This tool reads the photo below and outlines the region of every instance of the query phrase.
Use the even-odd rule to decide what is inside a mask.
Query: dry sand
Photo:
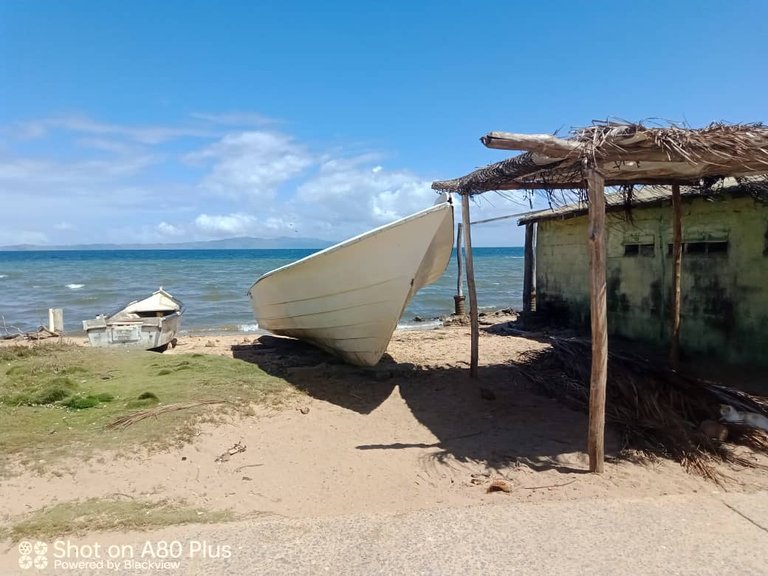
[[[509,366],[521,352],[546,345],[527,339],[482,332],[480,340],[480,379],[469,379],[470,335],[465,325],[428,330],[396,332],[383,362],[373,370],[344,366],[322,352],[288,339],[237,335],[180,337],[178,347],[165,354],[201,353],[228,356],[255,363],[268,372],[283,377],[303,392],[278,409],[257,408],[255,415],[202,426],[195,442],[182,448],[126,458],[107,453],[85,462],[64,460],[42,475],[29,472],[0,481],[0,521],[7,522],[11,517],[58,502],[90,497],[133,497],[153,500],[172,499],[211,509],[230,509],[241,515],[266,513],[298,517],[330,516],[361,512],[371,513],[488,503],[634,497],[719,491],[752,491],[768,488],[766,475],[754,470],[722,469],[732,478],[723,487],[687,473],[675,462],[637,463],[610,459],[603,475],[586,474],[586,416],[529,390],[525,379]],[[220,463],[216,458],[239,441],[247,448]],[[486,492],[493,480],[504,481],[511,492]],[[608,432],[607,449],[610,456],[617,452],[617,439]]]

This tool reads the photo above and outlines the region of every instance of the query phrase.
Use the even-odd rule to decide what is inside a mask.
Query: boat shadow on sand
[[[467,364],[429,366],[395,362],[390,355],[385,355],[376,367],[364,368],[343,364],[333,356],[300,341],[263,335],[252,345],[233,346],[234,357],[257,365],[267,373],[284,379],[313,398],[325,401],[360,414],[369,414],[396,394],[400,396],[415,419],[436,437],[433,443],[398,441],[356,445],[357,450],[431,449],[429,457],[438,460],[454,459],[464,462],[484,462],[488,467],[498,469],[521,464],[537,470],[553,469],[563,473],[579,473],[585,470],[584,451],[587,426],[587,417],[531,390],[527,378],[511,363],[481,366],[478,380],[470,379]],[[607,453],[612,456],[618,452],[618,440],[607,430]]]

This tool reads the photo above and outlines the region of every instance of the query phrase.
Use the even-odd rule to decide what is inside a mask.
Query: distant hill
[[[175,243],[141,244],[90,244],[68,245],[37,245],[25,244],[6,246],[0,246],[0,251],[27,251],[50,250],[139,250],[230,249],[293,249],[306,248],[311,249],[324,248],[334,244],[331,242],[314,238],[302,238],[282,237],[270,239],[247,237],[237,237],[218,240]]]

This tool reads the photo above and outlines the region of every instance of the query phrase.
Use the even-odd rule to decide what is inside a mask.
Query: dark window
[[[729,248],[729,241],[701,241],[699,242],[687,242],[683,243],[683,253],[692,256],[726,256]],[[668,244],[667,253],[670,257],[673,253],[673,244]]]
[[[653,257],[655,254],[655,244],[624,244],[624,257]]]
[[[729,246],[729,242],[725,241],[719,242],[711,242],[707,243],[707,253],[711,255],[720,254],[727,254]]]
[[[639,248],[640,256],[647,257],[655,257],[655,244],[642,244]]]

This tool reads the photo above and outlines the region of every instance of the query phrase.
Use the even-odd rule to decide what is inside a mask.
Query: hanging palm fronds
[[[711,436],[700,424],[719,420],[721,404],[731,406],[739,410],[768,416],[768,402],[763,398],[751,395],[733,388],[683,375],[674,371],[657,368],[646,360],[633,355],[609,353],[606,409],[606,421],[620,433],[623,447],[642,451],[648,454],[672,458],[688,469],[715,480],[719,477],[713,465],[717,460],[747,467],[761,466],[757,461],[733,450],[735,444],[745,446],[754,451],[768,454],[768,437],[763,431],[728,425],[728,443]],[[551,348],[527,353],[521,369],[537,389],[564,402],[571,407],[586,412],[588,408],[591,364],[590,340],[551,338]]]

